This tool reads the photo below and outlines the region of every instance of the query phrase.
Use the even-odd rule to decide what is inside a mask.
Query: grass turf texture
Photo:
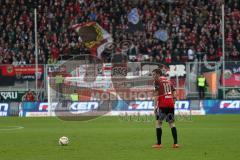
[[[240,115],[216,115],[212,116],[194,116],[192,121],[180,121],[176,122],[181,148],[177,149],[171,148],[172,144],[172,138],[170,130],[164,122],[162,139],[164,148],[160,149],[154,149],[150,147],[155,141],[155,135],[154,122],[147,123],[141,122],[133,122],[123,121],[116,117],[104,117],[87,122],[71,122],[61,121],[55,118],[14,118],[4,117],[0,118],[0,159],[3,160],[57,160],[61,159],[66,160],[125,160],[156,160],[162,159],[166,160],[170,159],[179,160],[196,160],[200,159],[207,160],[211,160],[239,159],[240,124],[239,126]],[[69,146],[58,146],[58,139],[62,136],[67,136],[70,140]],[[23,129],[15,130],[2,130],[10,126],[23,126]]]

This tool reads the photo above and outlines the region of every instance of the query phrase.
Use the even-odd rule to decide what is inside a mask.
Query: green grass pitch
[[[73,122],[62,121],[55,118],[14,118],[4,117],[0,118],[0,159],[3,160],[162,160],[225,160],[240,159],[240,152],[239,148],[240,142],[240,115],[213,115],[211,116],[194,116],[191,121],[177,121],[176,124],[178,130],[179,140],[181,148],[177,149],[171,148],[172,144],[172,138],[170,130],[165,122],[164,124],[162,141],[164,146],[162,149],[154,149],[150,146],[155,143],[155,135],[154,122],[132,122],[120,120],[119,117],[104,117],[86,122],[81,122],[77,121]],[[69,146],[58,146],[58,137],[65,136],[69,137],[70,141]],[[20,126],[24,127],[23,129],[11,130],[11,126]]]

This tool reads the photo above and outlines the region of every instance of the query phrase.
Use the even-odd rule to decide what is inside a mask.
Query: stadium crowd
[[[136,1],[123,0],[39,0],[37,6],[39,59],[39,63],[55,63],[60,57],[67,57],[70,55],[89,54],[89,52],[79,40],[77,34],[69,31],[69,27],[77,23],[92,21],[96,21],[113,36],[114,42],[117,44],[124,40],[130,40],[132,44],[128,52],[131,61],[137,61],[172,62],[201,60],[218,61],[222,55],[221,40],[221,5],[218,0],[194,0],[176,1],[172,3],[162,0],[134,0]],[[33,0],[0,0],[0,64],[35,64],[34,47],[34,23]],[[230,0],[225,2],[225,16],[226,60],[240,60],[240,0]],[[128,21],[128,15],[133,8],[137,8],[139,16],[139,23],[135,25]],[[160,29],[166,33],[164,40],[160,40],[155,37],[155,33]]]

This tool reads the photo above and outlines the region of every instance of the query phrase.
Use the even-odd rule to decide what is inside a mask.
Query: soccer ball
[[[69,143],[69,139],[67,137],[63,136],[64,137],[59,138],[59,145],[62,145],[63,146],[68,144]]]

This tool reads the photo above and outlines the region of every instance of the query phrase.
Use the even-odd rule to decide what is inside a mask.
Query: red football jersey
[[[174,108],[174,98],[173,91],[175,91],[175,89],[170,81],[165,77],[159,77],[159,79],[154,82],[155,87],[155,91],[158,91],[157,107],[162,108]]]
[[[33,94],[33,93],[27,93],[25,97],[25,100],[31,102],[32,100],[33,102],[35,98]]]

